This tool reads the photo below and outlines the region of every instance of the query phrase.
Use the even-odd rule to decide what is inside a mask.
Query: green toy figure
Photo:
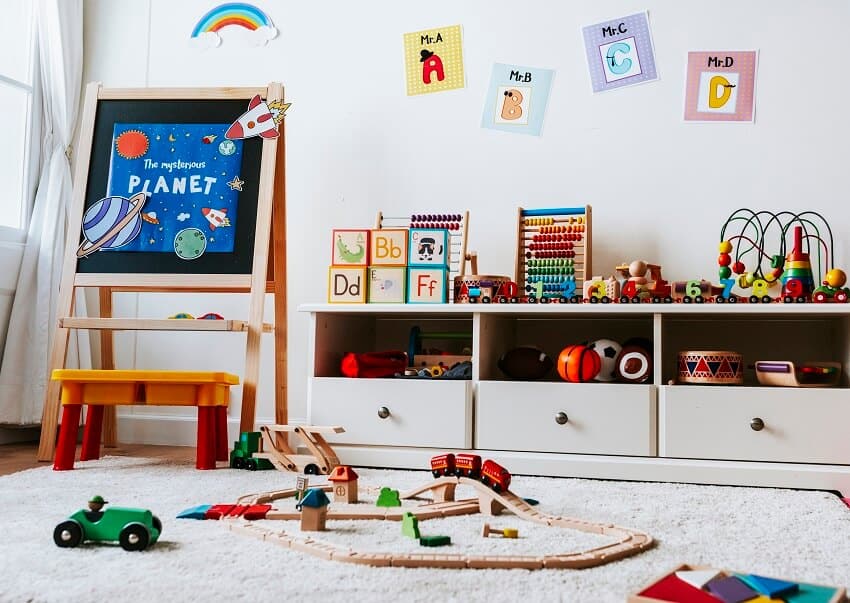
[[[108,501],[105,501],[101,495],[94,495],[88,502],[89,511],[85,511],[86,518],[92,522],[97,522],[103,517],[104,513],[102,509],[104,505],[108,504]]]
[[[383,507],[398,507],[402,505],[399,497],[399,491],[387,487],[383,487],[376,502],[376,506]]]

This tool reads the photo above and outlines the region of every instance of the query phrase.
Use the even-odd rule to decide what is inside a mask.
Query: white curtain
[[[49,354],[56,323],[56,308],[66,232],[66,213],[71,198],[72,186],[68,150],[71,144],[78,112],[82,81],[83,43],[83,0],[37,0],[34,5],[38,53],[39,77],[35,78],[37,88],[35,98],[42,98],[41,106],[33,109],[42,113],[41,126],[43,137],[41,145],[40,178],[35,198],[0,371],[0,423],[33,424],[40,422],[45,394]]]

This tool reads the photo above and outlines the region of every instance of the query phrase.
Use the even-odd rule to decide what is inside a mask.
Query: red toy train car
[[[482,461],[481,456],[463,453],[457,455],[448,453],[432,457],[431,462],[432,473],[435,477],[454,475],[458,477],[468,477],[472,479],[477,479],[497,492],[508,490],[512,475],[503,467],[491,460]]]

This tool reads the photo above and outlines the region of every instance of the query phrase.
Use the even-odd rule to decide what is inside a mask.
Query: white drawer
[[[850,390],[840,389],[704,386],[663,386],[660,393],[659,410],[659,427],[660,455],[667,457],[789,462],[850,464],[850,440],[847,436],[847,427],[850,422]],[[752,429],[751,422],[758,417],[765,426],[759,431]]]
[[[476,448],[480,449],[647,456],[655,456],[655,393],[652,385],[592,383],[585,384],[484,381],[479,383],[476,407]],[[566,415],[567,422],[561,425],[555,420],[560,412]]]
[[[361,379],[313,377],[311,381],[311,399],[310,420],[313,425],[341,425],[347,431],[327,439],[333,443],[448,448],[471,448],[472,433],[471,418],[472,407],[471,382],[466,380],[388,379]],[[382,419],[378,413],[384,407],[390,414]]]

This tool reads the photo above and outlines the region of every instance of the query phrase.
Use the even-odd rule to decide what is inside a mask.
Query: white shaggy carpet
[[[829,585],[850,585],[850,510],[831,493],[764,489],[523,477],[515,475],[511,490],[521,496],[539,499],[541,512],[606,522],[647,531],[659,542],[651,551],[600,567],[582,570],[473,570],[376,568],[326,561],[228,531],[221,521],[175,520],[177,512],[199,504],[234,502],[239,495],[294,486],[295,475],[275,471],[253,472],[231,470],[201,471],[159,460],[111,457],[78,465],[75,471],[55,472],[47,466],[0,478],[0,601],[156,601],[235,601],[384,602],[552,601],[599,603],[625,600],[627,594],[680,563],[702,564]],[[450,534],[454,543],[447,552],[548,553],[602,544],[602,537],[533,525],[505,513],[496,519],[475,515],[419,522],[421,534]],[[51,541],[54,526],[80,507],[94,494],[101,494],[114,505],[149,508],[164,521],[163,538],[146,552],[129,554],[116,545],[85,545],[76,549],[60,549]],[[401,536],[399,522],[328,520],[329,531],[318,538],[374,550],[418,550],[413,541]],[[429,472],[360,470],[361,499],[374,500],[381,485],[404,490],[428,482]],[[495,527],[517,527],[520,540],[483,539],[479,533],[485,520]],[[299,533],[296,522],[261,522],[266,525]],[[458,498],[473,496],[459,487]]]

